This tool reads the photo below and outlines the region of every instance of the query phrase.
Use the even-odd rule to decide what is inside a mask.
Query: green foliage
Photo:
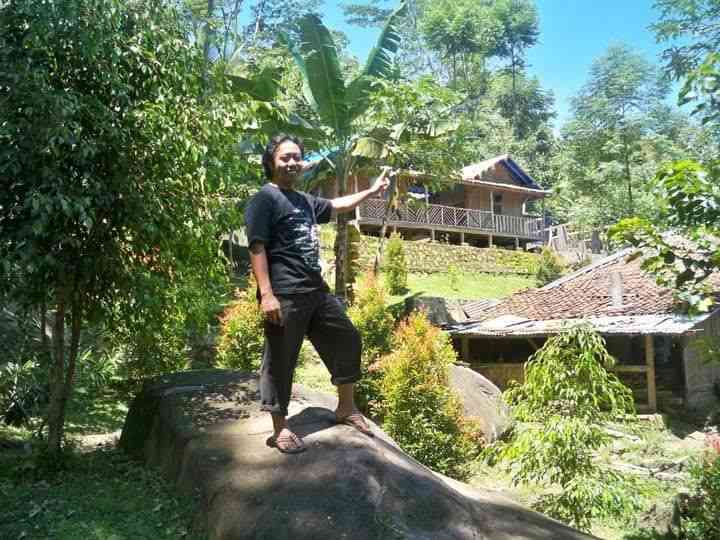
[[[696,69],[710,53],[720,48],[720,27],[716,24],[720,14],[720,3],[716,0],[656,0],[655,7],[660,13],[660,20],[650,27],[655,32],[657,41],[673,44],[663,52],[666,70],[677,79],[681,78]]]
[[[399,234],[394,233],[390,238],[387,244],[383,269],[385,277],[385,282],[390,294],[400,294],[407,288],[407,276],[408,272],[407,267],[402,239]]]
[[[610,441],[600,423],[618,418],[634,410],[632,394],[609,369],[616,363],[605,348],[604,340],[588,326],[577,326],[549,339],[544,346],[533,355],[526,366],[524,383],[510,388],[504,396],[513,407],[513,416],[517,421],[528,423],[509,442],[496,445],[488,454],[508,463],[514,483],[538,483],[557,488],[539,502],[539,508],[550,515],[588,531],[592,518],[622,515],[634,503],[625,495],[622,478],[596,461],[595,453]]]
[[[682,538],[689,540],[703,540],[713,538],[720,538],[720,522],[718,518],[720,514],[720,438],[715,434],[716,445],[709,450],[705,459],[690,470],[696,485],[695,492],[691,497],[692,502],[681,509],[681,522],[680,526]]]
[[[562,276],[564,270],[564,266],[558,256],[549,247],[544,247],[541,252],[535,272],[535,276],[539,286],[545,285],[557,279]]]
[[[297,40],[287,35],[283,37],[302,77],[305,100],[319,121],[317,126],[318,144],[326,158],[321,162],[325,165],[316,167],[318,174],[325,167],[331,167],[334,173],[339,195],[345,195],[350,174],[359,163],[360,158],[367,157],[365,150],[370,146],[381,149],[378,153],[373,153],[372,159],[382,159],[389,147],[399,139],[400,134],[408,130],[408,126],[379,125],[369,117],[363,122],[358,121],[368,110],[370,99],[379,80],[389,79],[395,75],[393,58],[400,44],[399,24],[405,16],[407,7],[402,1],[398,8],[390,14],[361,72],[350,81],[346,81],[339,65],[337,49],[328,30],[316,15],[307,15],[299,19]],[[339,214],[338,219],[338,232],[335,254],[335,293],[345,298],[350,276],[347,269],[348,247],[347,228],[348,214]]]
[[[643,165],[649,162],[651,171],[668,155],[648,155],[653,133],[658,126],[651,121],[658,118],[649,113],[662,106],[662,101],[668,92],[667,82],[662,79],[656,66],[625,45],[613,45],[600,57],[593,62],[588,81],[572,102],[574,118],[564,127],[564,135],[571,155],[583,173],[566,172],[567,186],[571,191],[567,199],[571,212],[578,213],[578,196],[587,195],[589,205],[597,207],[594,225],[608,225],[620,218],[651,213],[653,209],[650,189],[645,180],[649,174]]]
[[[255,298],[254,286],[250,285],[247,290],[239,294],[237,299],[231,303],[220,318],[221,323],[220,334],[217,348],[216,365],[220,367],[251,371],[257,370],[260,366],[264,345],[263,317],[259,304]]]
[[[363,350],[361,367],[362,373],[362,378],[356,385],[356,402],[359,408],[366,414],[375,414],[379,412],[380,392],[379,387],[380,373],[378,363],[380,357],[390,352],[395,319],[388,308],[385,290],[371,273],[367,273],[360,283],[353,303],[348,310],[348,315],[361,335]]]
[[[0,292],[38,309],[43,303],[60,314],[53,333],[55,356],[52,369],[49,445],[60,446],[65,398],[69,393],[81,334],[89,323],[106,322],[124,336],[142,335],[145,344],[172,325],[172,351],[181,351],[180,341],[192,328],[174,325],[165,315],[191,322],[200,296],[212,296],[226,281],[215,238],[229,225],[230,205],[217,195],[235,185],[249,167],[234,147],[256,103],[249,99],[237,102],[222,80],[207,72],[202,51],[187,40],[187,26],[173,6],[164,1],[61,0],[48,5],[29,0],[16,0],[0,6],[0,87],[4,88],[0,108],[3,124],[0,130],[0,175],[5,180],[0,195],[0,272],[21,276],[17,281],[0,280]],[[156,358],[151,354],[137,360],[150,365]],[[204,283],[205,294],[197,295],[199,283]]]
[[[47,377],[45,372],[39,364],[31,359],[21,363],[10,362],[0,365],[0,421],[10,425],[20,426],[28,424],[32,418],[41,414],[47,402],[47,392],[46,387]]]
[[[632,394],[610,370],[615,364],[615,360],[607,351],[604,340],[590,326],[574,326],[547,340],[543,347],[530,358],[525,367],[525,382],[508,390],[506,397],[514,406],[514,414],[519,421],[541,421],[548,412],[597,422],[614,419],[634,410]]]
[[[414,313],[396,329],[393,341],[392,352],[381,360],[382,378],[381,383],[383,428],[408,454],[434,470],[461,480],[469,475],[468,466],[477,451],[477,445],[463,419],[459,402],[448,387],[448,372],[450,365],[456,361],[456,354],[448,336],[432,325],[424,314]]]
[[[715,167],[705,167],[694,161],[680,161],[669,165],[660,170],[656,178],[656,186],[664,203],[662,228],[655,226],[646,220],[623,220],[610,230],[611,236],[618,242],[631,244],[641,249],[635,256],[643,256],[642,267],[655,276],[658,283],[674,290],[677,299],[692,313],[705,312],[711,309],[715,301],[709,286],[709,278],[716,270],[720,264],[720,190],[717,183],[718,171]],[[661,231],[666,227],[673,227],[674,234],[665,234]]]

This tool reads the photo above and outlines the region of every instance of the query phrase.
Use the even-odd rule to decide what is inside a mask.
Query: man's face
[[[272,167],[273,175],[273,181],[292,184],[302,174],[303,164],[302,153],[298,145],[290,141],[285,141],[278,146],[274,154]]]

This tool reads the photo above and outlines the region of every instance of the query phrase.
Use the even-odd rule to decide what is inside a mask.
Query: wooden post
[[[358,227],[359,229],[360,211],[360,205],[357,205],[354,211],[354,219],[359,222],[358,223]],[[354,189],[354,193],[357,193],[359,190],[358,180],[357,175],[354,175],[353,178]]]
[[[494,235],[490,234],[488,240],[488,244],[491,249],[493,246],[493,236]]]
[[[435,242],[436,238],[435,237],[435,229],[433,228],[430,229],[431,237],[431,241],[434,242]]]
[[[470,363],[470,355],[469,338],[466,336],[461,336],[461,355],[464,362]]]
[[[492,191],[490,191],[490,210],[491,214],[494,214],[494,192]]]
[[[515,237],[515,249],[518,250],[520,249],[520,242],[519,237]]]
[[[465,234],[464,232],[460,232],[460,243],[461,245],[465,243]]]
[[[655,374],[655,357],[653,335],[645,335],[645,346],[647,373],[646,371],[648,395],[648,405],[651,413],[655,413],[657,410],[657,400]]]

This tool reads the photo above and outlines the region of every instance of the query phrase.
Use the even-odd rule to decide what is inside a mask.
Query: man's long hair
[[[267,144],[262,157],[262,163],[267,180],[272,180],[272,168],[274,156],[277,149],[281,144],[288,141],[296,144],[299,148],[301,152],[301,156],[304,160],[304,145],[302,139],[296,136],[283,133],[279,133],[272,137]]]

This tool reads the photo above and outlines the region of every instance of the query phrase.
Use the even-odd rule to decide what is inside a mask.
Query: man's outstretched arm
[[[384,192],[389,185],[389,181],[387,177],[388,169],[384,169],[381,175],[375,181],[371,187],[353,194],[348,195],[331,199],[332,209],[337,213],[342,213],[352,211],[362,202],[369,197],[375,194]]]

